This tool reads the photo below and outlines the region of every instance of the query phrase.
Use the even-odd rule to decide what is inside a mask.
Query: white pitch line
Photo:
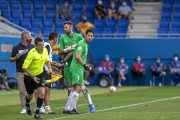
[[[108,109],[97,110],[94,112],[98,112],[111,110],[120,108],[124,108],[127,107],[140,105],[145,104],[157,102],[162,101],[175,99],[180,98],[180,96],[175,97],[163,99],[155,100],[147,102],[145,102],[134,104],[122,106],[110,108]],[[50,119],[47,120],[55,120],[68,118],[73,117],[84,115],[90,114],[92,113],[83,113],[85,114],[75,115],[64,117],[62,117]]]
[[[78,104],[80,105],[76,105],[79,106],[84,106],[89,104]],[[55,109],[66,108],[64,107],[57,107],[59,108],[55,108]]]
[[[0,93],[0,94],[4,95],[9,94],[20,93],[18,92],[10,92],[9,90],[9,93]]]

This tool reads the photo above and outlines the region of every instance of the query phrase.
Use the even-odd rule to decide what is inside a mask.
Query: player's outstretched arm
[[[72,56],[74,51],[70,51],[72,52],[69,52],[67,56],[66,56],[64,60],[66,63],[71,56]]]
[[[66,53],[75,49],[76,44],[72,45],[68,47],[65,49],[61,49],[60,47],[59,52],[61,54],[62,54]]]

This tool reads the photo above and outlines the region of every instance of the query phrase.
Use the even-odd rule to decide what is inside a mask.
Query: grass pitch
[[[88,87],[93,102],[95,106],[96,112],[94,113],[89,113],[88,103],[82,93],[80,96],[77,105],[77,110],[83,114],[79,115],[62,114],[67,101],[67,90],[52,90],[51,95],[51,99],[50,106],[53,111],[59,113],[55,115],[47,114],[42,114],[44,120],[61,120],[59,119],[68,120],[180,120],[180,87],[174,87],[168,86],[170,87],[120,87],[122,88],[116,87],[117,91],[114,93],[110,93],[108,88],[92,87]],[[21,109],[18,90],[7,91],[3,90],[0,93],[0,120],[34,120],[34,113],[31,117],[26,114],[20,114]],[[31,109],[34,110],[35,106],[35,102],[34,98],[31,102]]]

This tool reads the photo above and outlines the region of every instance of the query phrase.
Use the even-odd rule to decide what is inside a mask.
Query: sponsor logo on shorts
[[[82,50],[82,49],[81,45],[79,48],[78,46],[78,50]]]

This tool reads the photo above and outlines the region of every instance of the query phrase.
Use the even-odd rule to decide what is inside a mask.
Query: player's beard
[[[71,29],[69,29],[66,34],[69,36],[71,32]]]

